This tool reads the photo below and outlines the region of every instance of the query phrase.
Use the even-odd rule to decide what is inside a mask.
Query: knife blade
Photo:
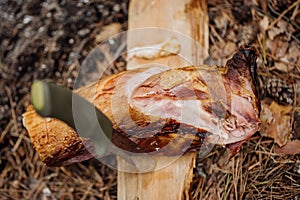
[[[91,103],[72,91],[65,87],[59,86],[53,83],[39,80],[37,80],[32,84],[31,91],[31,101],[35,109],[40,116],[45,117],[50,117],[58,119],[63,121],[71,127],[83,138],[89,138],[93,142],[95,150],[95,154],[98,156],[102,156],[108,153],[108,149],[112,136],[113,129],[112,126],[112,122],[99,110]],[[92,153],[91,150],[87,149]]]

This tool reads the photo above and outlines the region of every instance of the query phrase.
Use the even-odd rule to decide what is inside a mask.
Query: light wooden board
[[[165,167],[159,170],[155,170],[151,172],[145,173],[129,173],[121,171],[118,171],[118,199],[121,200],[148,200],[146,199],[153,200],[168,200],[185,199],[190,198],[188,193],[193,176],[193,169],[195,165],[195,153],[191,152],[181,157]],[[157,160],[157,166],[164,162],[167,163],[174,159],[167,157],[158,157]],[[123,167],[129,165],[122,159],[118,159],[118,165]],[[146,166],[148,161],[150,166],[152,164],[152,160],[146,160],[147,158],[142,161]]]
[[[151,63],[158,63],[176,67],[190,65],[198,65],[203,64],[204,59],[208,56],[209,37],[207,9],[206,8],[206,2],[202,0],[131,0],[129,8],[129,19],[128,23],[129,29],[127,44],[127,49],[129,51],[137,47],[145,47],[161,43],[173,37],[180,43],[180,50],[179,54],[166,57],[162,57],[152,60],[148,60],[136,58],[130,59],[127,65],[127,69],[133,69],[139,67],[144,64]],[[161,30],[156,30],[150,29],[148,32],[146,28],[161,28]],[[131,30],[135,30],[138,29],[143,29],[141,30],[129,32]]]
[[[206,1],[200,0],[131,0],[129,8],[129,30],[127,37],[127,46],[129,53],[132,49],[147,47],[163,43],[174,37],[180,46],[179,53],[163,57],[156,57],[152,59],[146,59],[134,56],[129,59],[127,66],[128,70],[137,68],[147,64],[152,64],[156,63],[173,67],[202,64],[207,55],[209,42],[208,29],[208,19],[206,7]],[[166,200],[187,199],[191,198],[188,194],[193,175],[193,170],[195,163],[196,153],[187,153],[168,166],[157,171],[154,166],[154,172],[142,173],[129,173],[122,171],[118,171],[118,200],[154,200],[161,199]],[[172,158],[162,156],[155,159],[157,167],[173,159]],[[118,164],[119,168],[124,169],[130,165],[123,160],[118,158]],[[147,160],[146,158],[142,161],[144,165],[153,165],[153,160]],[[153,27],[158,27],[160,30],[154,30]],[[139,31],[130,31],[137,29]],[[151,27],[151,29],[143,29]]]

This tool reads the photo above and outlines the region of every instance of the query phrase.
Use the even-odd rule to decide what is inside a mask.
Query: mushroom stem
[[[63,121],[71,127],[83,138],[89,138],[93,142],[95,150],[96,155],[99,156],[103,155],[108,152],[108,147],[111,140],[113,131],[112,126],[112,122],[100,111],[92,104],[77,94],[73,92],[67,88],[59,86],[53,83],[38,80],[33,83],[31,90],[31,100],[35,109],[40,116],[45,117],[50,117],[58,119]],[[94,153],[94,149],[88,149],[90,153]]]

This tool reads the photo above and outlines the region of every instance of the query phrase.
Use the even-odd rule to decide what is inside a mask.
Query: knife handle
[[[82,97],[68,89],[69,88],[59,86],[53,83],[37,80],[31,85],[31,101],[35,109],[40,116],[45,117],[51,117],[56,118],[63,121],[75,130],[83,138],[89,138],[94,143],[95,151],[98,156],[104,154],[108,150],[107,148],[112,136],[112,124],[110,120],[99,110],[91,103]]]

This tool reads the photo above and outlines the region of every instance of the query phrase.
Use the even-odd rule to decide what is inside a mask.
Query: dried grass
[[[291,199],[299,197],[300,193],[300,175],[299,171],[300,163],[300,155],[289,156],[272,153],[272,149],[274,148],[274,143],[272,140],[263,138],[257,136],[252,138],[243,145],[241,151],[235,156],[229,160],[228,151],[220,147],[216,147],[206,158],[197,160],[205,166],[199,170],[204,171],[206,175],[206,178],[201,177],[197,172],[193,182],[193,198],[196,199],[257,199]]]
[[[33,148],[27,133],[21,123],[21,116],[22,110],[29,102],[28,94],[16,101],[9,87],[4,87],[9,99],[11,118],[1,129],[0,144],[0,189],[1,199],[97,199],[116,199],[117,192],[116,171],[112,170],[93,160],[58,168],[46,167],[40,160]],[[198,160],[198,165],[192,185],[191,192],[193,199],[300,199],[300,155],[282,155],[273,153],[275,143],[270,139],[262,138],[258,134],[243,144],[241,151],[231,159],[227,148],[217,147],[206,157]],[[225,36],[211,23],[210,28],[211,33],[210,38],[212,49],[218,51],[222,50],[226,43],[230,41],[238,45],[238,35],[231,36],[230,28],[236,32],[239,30],[230,13],[222,8],[231,8],[231,2],[225,1],[210,1],[209,12],[221,15],[223,11],[229,20]],[[260,66],[261,74],[273,71],[266,64],[267,59],[279,59],[266,48],[262,36],[266,37],[265,33],[259,33],[254,42],[260,52]],[[256,4],[251,10],[258,21],[265,15],[262,11],[269,2],[260,1],[262,9]],[[289,72],[288,77],[299,78],[299,59],[294,70]],[[270,27],[275,26],[278,21],[287,19],[282,15],[276,17],[268,16],[272,21]],[[287,11],[299,12],[299,0],[289,7]],[[68,71],[62,79],[66,82],[68,75],[72,72]],[[223,60],[222,55],[218,54],[221,63]],[[122,65],[118,67],[117,71],[122,69]]]

